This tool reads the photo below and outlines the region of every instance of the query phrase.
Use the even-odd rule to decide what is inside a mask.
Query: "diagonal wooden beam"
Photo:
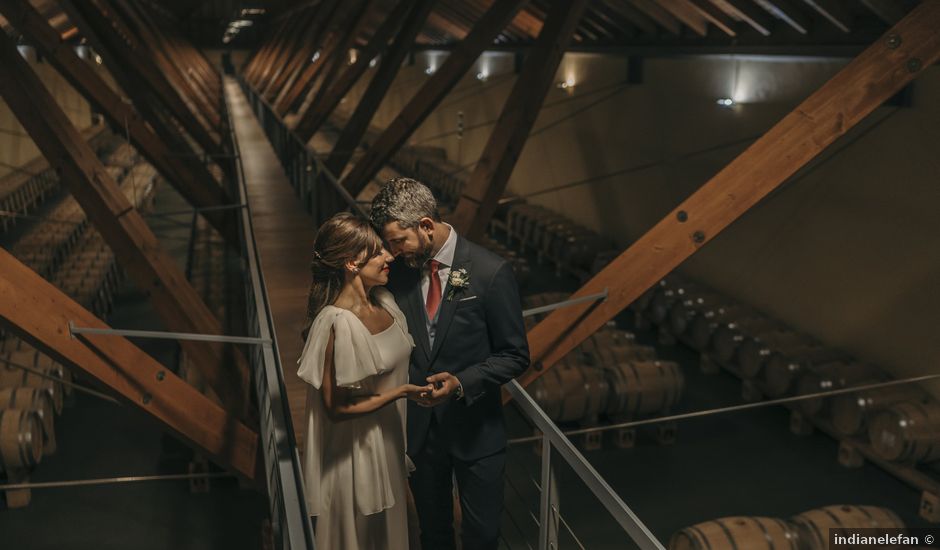
[[[775,17],[783,21],[791,27],[801,34],[808,34],[811,29],[811,20],[795,5],[788,0],[753,0]]]
[[[709,0],[688,0],[688,3],[709,22],[729,36],[733,37],[737,35],[736,26],[736,22],[728,16],[728,15]]]
[[[166,253],[143,219],[130,203],[67,117],[19,53],[13,40],[0,30],[0,95],[50,163],[56,165],[61,180],[81,206],[141,291],[148,293],[155,311],[168,329],[201,334],[222,334],[222,326],[189,283],[173,258]],[[248,366],[241,354],[233,354],[235,361],[229,359],[222,344],[187,341],[181,343],[184,351],[192,357],[209,384],[218,394],[229,411],[241,418],[250,417]]]
[[[303,23],[303,19],[299,17],[283,20],[278,26],[272,29],[272,33],[268,41],[252,58],[243,71],[244,78],[254,88],[260,88],[260,82],[267,71],[274,67],[276,58],[284,52],[286,45]],[[314,10],[309,16],[316,18],[316,14]]]
[[[83,327],[107,329],[108,325],[0,248],[0,319],[22,337],[51,357],[73,369],[79,369],[111,389],[130,405],[155,419],[164,427],[211,457],[218,463],[250,479],[255,478],[258,434],[123,337],[82,335],[82,339],[72,338],[69,323]]]
[[[324,70],[328,68],[335,59],[334,53],[344,54],[341,50],[343,44],[348,44],[353,38],[355,24],[360,18],[372,0],[357,0],[345,3],[337,11],[325,36],[318,49],[319,57],[305,66],[301,71],[297,72],[296,77],[285,85],[283,90],[272,104],[278,115],[283,117],[300,102],[311,85],[315,83]]]
[[[286,35],[284,41],[264,71],[261,78],[257,84],[257,89],[269,100],[277,96],[285,85],[293,79],[294,72],[304,65],[318,47],[327,25],[335,13],[337,4],[336,0],[330,0],[310,13],[308,22],[299,24],[290,35]]]
[[[695,9],[687,0],[658,0],[658,3],[664,8],[670,12],[694,32],[700,36],[704,37],[707,33],[707,22],[699,10]]]
[[[101,0],[66,0],[61,3],[71,19],[105,59],[106,65],[123,89],[130,93],[136,89],[138,97],[150,97],[150,102],[155,100],[169,112],[180,126],[209,154],[226,155],[221,143],[221,136],[210,129],[206,121],[201,119],[198,112],[182,98],[166,79],[157,66],[152,63],[140,42],[112,11]],[[140,100],[137,107],[142,107],[145,102]]]
[[[773,18],[763,9],[758,6],[751,0],[711,0],[719,7],[736,18],[744,21],[764,36],[769,36],[775,27]]]
[[[629,0],[634,7],[647,15],[670,33],[677,36],[681,34],[681,24],[675,16],[654,0]],[[616,3],[611,4],[616,6]]]
[[[846,10],[844,5],[839,3],[835,0],[804,0],[805,3],[826,19],[833,25],[843,32],[847,33],[851,32],[852,17]]]
[[[315,98],[305,112],[301,113],[293,130],[301,139],[305,143],[309,141],[335,108],[368,69],[371,62],[376,56],[386,49],[389,41],[406,18],[411,10],[411,3],[407,0],[401,0],[388,15],[363,49],[358,52],[356,62],[347,68],[344,72],[328,90],[324,87],[325,91],[320,98]]]
[[[520,383],[527,385],[617,314],[821,152],[940,58],[940,0],[927,0],[918,7],[804,101],[720,172],[676,208],[573,295],[578,298],[608,289],[608,300],[597,304],[572,306],[554,311],[527,334],[533,366],[520,377]]]
[[[307,97],[297,111],[298,116],[303,116],[311,104],[320,103],[329,85],[335,81],[337,74],[348,62],[348,53],[362,29],[363,24],[367,21],[367,17],[376,5],[377,0],[364,0],[346,22],[344,31],[324,54],[326,55],[325,61],[320,70],[304,92],[297,98],[300,103],[300,98]],[[288,110],[293,106],[287,106]]]
[[[325,164],[330,171],[339,177],[366,133],[369,125],[382,100],[395,78],[416,37],[421,30],[437,0],[419,0],[412,8],[388,51],[382,57],[376,72],[362,96],[354,112],[343,128]]]
[[[355,196],[363,189],[396,150],[401,147],[467,71],[524,4],[526,0],[502,0],[493,3],[466,38],[458,44],[440,67],[416,93],[341,183]]]
[[[163,176],[195,207],[203,208],[230,204],[230,198],[204,166],[197,162],[186,163],[183,158],[173,154],[171,149],[140,116],[134,108],[126,103],[90,66],[79,58],[72,48],[62,42],[58,32],[48,24],[47,20],[25,0],[0,0],[0,11],[10,24],[30,40],[69,82],[77,90],[99,111],[104,114],[115,128],[126,128],[132,143]],[[233,247],[237,247],[239,240],[234,210],[224,211],[207,211],[203,214]]]
[[[452,217],[452,223],[457,230],[472,240],[482,237],[502,195],[547,94],[553,86],[558,66],[585,10],[589,0],[574,0],[553,3],[540,33],[507,100],[473,173],[465,186]]]

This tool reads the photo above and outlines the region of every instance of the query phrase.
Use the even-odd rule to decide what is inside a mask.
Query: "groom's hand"
[[[460,385],[458,379],[452,374],[444,372],[427,377],[427,382],[432,385],[434,389],[423,398],[418,400],[419,404],[424,406],[431,407],[436,405],[444,401],[452,395],[457,390]]]

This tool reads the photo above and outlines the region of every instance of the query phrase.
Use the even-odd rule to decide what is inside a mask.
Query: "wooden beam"
[[[774,27],[774,21],[767,12],[749,0],[712,0],[716,5],[734,17],[747,23],[761,34],[769,37]]]
[[[558,66],[590,0],[573,0],[553,3],[533,49],[529,54],[477,164],[464,189],[451,220],[457,231],[475,241],[483,236],[507,184],[547,94],[553,86]]]
[[[157,100],[206,152],[216,155],[227,155],[221,144],[221,135],[212,131],[191,105],[186,102],[170,84],[157,66],[152,63],[141,44],[106,5],[97,0],[64,0],[61,5],[68,11],[71,20],[81,29],[83,36],[92,41],[95,48],[105,59],[107,68],[119,82],[122,88],[129,93],[136,88],[140,96],[147,95]]]
[[[402,146],[408,138],[443,99],[523,5],[526,0],[506,0],[493,3],[467,37],[454,49],[441,66],[416,93],[368,151],[344,179],[342,183],[354,196],[358,194],[398,148]]]
[[[44,155],[59,171],[61,181],[81,206],[140,290],[149,294],[154,310],[169,330],[206,334],[222,334],[222,326],[189,283],[174,259],[165,252],[143,219],[130,203],[87,144],[23,58],[19,54],[15,44],[4,32],[0,31],[0,93],[13,113]],[[181,345],[229,410],[240,418],[248,418],[250,411],[248,369],[243,357],[236,353],[234,363],[228,358],[222,345],[184,340]]]
[[[840,4],[835,0],[805,0],[803,1],[845,34],[851,32],[852,19],[850,14],[846,12],[844,5]]]
[[[630,0],[633,5],[639,10],[649,16],[670,33],[677,36],[681,34],[681,24],[677,18],[654,0]]]
[[[389,41],[405,20],[410,12],[411,5],[408,0],[401,0],[387,16],[371,38],[366,46],[358,52],[356,62],[347,68],[344,72],[328,90],[324,87],[325,92],[321,96],[310,103],[310,107],[300,115],[294,130],[304,143],[308,142],[327,119],[329,115],[339,104],[368,69],[371,62],[376,56],[386,49]]]
[[[353,114],[343,128],[325,164],[336,177],[340,177],[346,165],[368,129],[369,124],[387,91],[391,85],[411,47],[415,38],[421,30],[436,0],[420,0],[412,8],[388,51],[382,57],[376,72],[362,96]]]
[[[615,3],[602,4],[603,7],[617,14],[631,24],[639,29],[645,34],[656,37],[659,33],[659,27],[653,19],[646,13],[631,5],[633,4],[613,2]]]
[[[82,335],[80,339],[71,337],[69,323],[83,327],[109,329],[108,325],[21,263],[4,249],[0,248],[0,319],[19,335],[55,360],[71,368],[83,371],[123,398],[127,404],[157,420],[162,426],[186,441],[221,465],[249,479],[255,478],[258,434],[123,337]]]
[[[728,15],[709,0],[688,0],[689,4],[704,18],[726,34],[731,37],[735,37],[737,34],[735,21],[728,16]]]
[[[801,34],[807,35],[811,28],[811,20],[795,5],[786,0],[753,0],[775,17],[783,21]]]
[[[451,19],[435,10],[428,15],[427,22],[428,24],[458,40],[464,40],[469,31],[459,24],[451,20]]]
[[[572,306],[554,311],[528,333],[532,367],[519,378],[521,384],[528,385],[579,344],[777,187],[940,58],[940,0],[929,0],[924,2],[809,97],[709,181],[676,208],[573,295],[578,298],[608,289],[608,300],[596,304]],[[894,34],[901,40],[887,40]]]
[[[311,14],[308,24],[300,23],[284,41],[265,70],[261,79],[256,83],[258,91],[267,99],[274,97],[278,94],[297,68],[306,64],[311,55],[316,49],[336,4],[334,0],[330,3],[320,6],[318,10]]]
[[[305,92],[301,96],[307,98],[297,110],[298,117],[302,117],[311,104],[316,104],[322,101],[329,85],[335,82],[339,70],[348,64],[348,53],[360,33],[369,13],[374,9],[377,0],[364,0],[360,5],[350,16],[345,25],[345,32],[337,35],[337,41],[325,52],[326,58],[317,76],[313,79]]]
[[[243,73],[245,79],[254,89],[260,89],[260,82],[266,71],[270,70],[274,65],[274,60],[284,51],[285,45],[294,34],[297,28],[302,25],[302,18],[290,18],[282,21],[281,25],[275,28],[267,44],[263,46],[247,65]],[[314,12],[313,17],[317,16]]]
[[[175,155],[168,144],[161,139],[132,106],[128,104],[86,63],[79,58],[74,50],[61,42],[59,35],[27,0],[0,0],[0,11],[13,27],[23,34],[94,107],[108,118],[113,127],[127,130],[132,143],[163,176],[194,206],[200,208],[231,204],[231,199],[210,173],[198,162],[186,163],[182,157]],[[224,211],[210,211],[202,213],[233,247],[237,248],[239,240],[234,210]]]
[[[334,54],[352,33],[352,22],[358,20],[359,16],[370,0],[355,0],[353,4],[347,3],[338,8],[329,29],[317,50],[320,54],[317,59],[313,60],[297,73],[295,78],[287,83],[272,105],[279,116],[284,116],[299,102],[311,85],[333,58]]]
[[[704,37],[707,33],[707,22],[700,12],[685,0],[658,0],[659,4],[670,12],[694,32],[700,36]]]

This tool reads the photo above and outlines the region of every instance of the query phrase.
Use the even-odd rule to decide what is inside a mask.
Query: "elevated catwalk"
[[[303,449],[302,430],[307,385],[296,376],[296,362],[303,348],[300,332],[305,316],[310,277],[309,265],[313,238],[316,230],[313,219],[303,208],[288,180],[271,146],[235,79],[226,78],[225,89],[241,154],[252,222],[273,317],[275,332],[295,431],[299,448]]]

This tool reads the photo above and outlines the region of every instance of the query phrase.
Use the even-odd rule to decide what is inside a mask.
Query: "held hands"
[[[444,401],[458,390],[459,384],[458,379],[452,374],[444,372],[432,375],[426,379],[429,384],[429,391],[421,393],[415,401],[421,406],[432,407]]]
[[[401,396],[419,402],[422,397],[433,391],[433,385],[431,384],[420,386],[413,384],[405,384],[400,388]]]

